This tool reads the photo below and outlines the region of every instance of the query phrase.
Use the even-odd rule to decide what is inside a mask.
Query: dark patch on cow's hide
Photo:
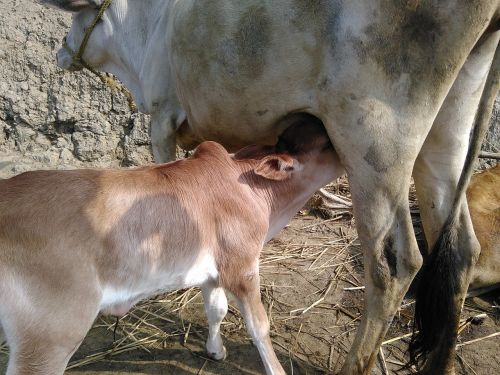
[[[366,43],[358,43],[355,49],[362,61],[369,57],[375,60],[389,78],[393,81],[398,81],[403,73],[409,73],[415,81],[427,74],[430,67],[437,66],[435,60],[436,39],[442,31],[440,22],[436,18],[436,9],[432,7],[420,7],[415,11],[410,11],[399,2],[400,6],[394,6],[391,12],[393,16],[390,23],[383,27],[379,24],[366,27],[365,31],[369,39]],[[438,73],[442,75],[447,72]]]
[[[397,270],[397,259],[394,253],[392,237],[388,233],[386,237],[380,244],[382,248],[377,259],[374,263],[371,271],[371,275],[373,282],[374,286],[382,290],[386,289],[396,274]]]
[[[364,160],[378,173],[385,172],[397,162],[399,158],[396,147],[382,146],[376,143],[372,143],[367,152],[364,156]]]
[[[384,240],[383,249],[384,256],[387,262],[387,263],[391,277],[395,277],[397,274],[397,259],[396,255],[394,251],[394,242],[393,237],[389,233]]]
[[[175,21],[174,27],[176,36],[172,38],[172,53],[182,59],[182,62],[191,73],[190,78],[199,86],[201,82],[209,77],[209,70],[214,57],[218,52],[217,48],[221,38],[225,35],[226,27],[223,19],[224,13],[220,8],[221,2],[217,0],[205,0],[201,3],[195,2],[193,5],[185,10],[184,14],[179,14]]]
[[[326,17],[330,3],[328,0],[294,0],[292,7],[294,13],[294,17],[291,21],[292,25],[300,31],[308,31],[317,26],[325,26]]]
[[[319,42],[324,43],[329,47],[332,53],[337,52],[338,41],[341,35],[340,31],[342,8],[340,1],[322,0],[294,0],[292,8],[294,14],[290,22],[295,28],[301,32],[305,31],[314,32]]]
[[[251,6],[242,13],[238,22],[238,28],[234,36],[235,44],[237,48],[239,63],[239,72],[249,78],[254,79],[261,75],[264,69],[266,56],[271,39],[271,20],[264,6]]]
[[[413,93],[422,92],[416,88],[426,89],[425,94],[437,94],[436,90],[427,90],[435,84],[437,87],[452,76],[458,65],[459,61],[455,61],[451,55],[444,58],[444,53],[436,53],[444,48],[445,39],[444,34],[447,30],[447,20],[439,16],[439,6],[429,1],[423,2],[413,10],[406,7],[405,2],[397,1],[384,1],[384,14],[373,24],[365,28],[366,39],[355,36],[349,36],[349,40],[361,63],[366,63],[368,59],[372,59],[380,66],[387,77],[393,82],[397,82],[403,74],[409,74],[412,87],[408,92]],[[381,18],[391,16],[389,23]]]

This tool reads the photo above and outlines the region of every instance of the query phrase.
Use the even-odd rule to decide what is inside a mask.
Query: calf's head
[[[241,150],[233,156],[236,160],[251,159],[259,159],[258,163],[254,170],[255,174],[270,180],[298,179],[312,187],[317,189],[343,174],[343,168],[323,125],[317,118],[309,115],[295,115],[290,119],[286,119],[290,124],[286,130],[280,135],[277,144],[273,146],[252,145]]]

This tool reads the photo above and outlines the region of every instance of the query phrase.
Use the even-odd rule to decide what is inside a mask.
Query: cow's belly
[[[284,101],[273,99],[271,93],[266,93],[270,97],[264,102],[252,102],[243,98],[226,97],[221,95],[218,100],[192,100],[192,96],[182,104],[189,109],[188,115],[190,130],[190,140],[194,138],[198,141],[205,140],[214,140],[224,145],[229,151],[233,152],[249,144],[275,144],[278,136],[284,129],[279,120],[289,113],[302,111],[306,107],[311,108],[313,103],[306,99],[294,98],[289,95],[283,97]],[[189,141],[184,142],[181,134],[179,139],[180,143],[189,143]]]
[[[269,69],[261,79],[253,81],[243,88],[235,89],[233,85],[238,79],[228,80],[223,75],[215,74],[200,86],[194,79],[188,78],[177,87],[182,105],[186,110],[190,131],[190,137],[199,140],[213,140],[222,144],[230,150],[234,151],[246,145],[254,143],[263,144],[275,144],[278,135],[284,130],[279,124],[280,120],[289,113],[306,111],[320,116],[317,106],[317,90],[314,84],[306,83],[300,80],[292,83],[286,74],[279,72],[274,72]],[[296,69],[294,77],[303,77],[310,73]],[[182,136],[178,141],[182,142]]]
[[[226,4],[222,2],[197,2],[183,1],[175,11],[172,45],[172,60],[179,98],[187,113],[191,134],[194,138],[215,140],[232,150],[251,143],[273,143],[283,129],[276,125],[283,116],[292,112],[305,111],[318,115],[318,97],[327,86],[330,80],[324,67],[327,52],[325,46],[326,41],[319,36],[320,32],[313,27],[309,31],[302,28],[303,16],[300,12],[294,13],[288,10],[290,5],[285,1],[267,8],[251,1]],[[279,22],[301,24],[289,30]],[[281,20],[275,13],[285,15],[286,20]],[[276,28],[282,28],[284,32],[276,32]]]
[[[413,137],[415,132],[421,135],[427,133],[454,78],[463,61],[463,51],[450,49],[449,45],[457,44],[470,51],[486,21],[477,22],[467,31],[468,39],[458,38],[458,30],[462,30],[463,21],[453,18],[443,9],[439,14],[431,4],[414,13],[399,2],[390,2],[391,7],[380,9],[375,2],[344,2],[336,0],[317,2],[287,0],[263,3],[258,0],[202,2],[185,0],[174,5],[169,41],[179,98],[186,112],[194,138],[215,140],[232,149],[251,143],[273,143],[282,129],[276,125],[283,116],[295,111],[305,111],[317,116],[324,122],[331,137],[345,144],[357,144],[370,132],[377,133],[391,131],[396,137],[398,132]],[[478,19],[490,17],[494,6],[489,4]],[[417,27],[423,14],[431,27]],[[388,25],[387,19],[393,19],[394,14],[409,14],[398,18]],[[367,114],[386,114],[372,119]],[[469,14],[465,5],[460,14]],[[408,34],[406,30],[415,30],[418,34]],[[442,32],[442,23],[446,23],[446,32]]]

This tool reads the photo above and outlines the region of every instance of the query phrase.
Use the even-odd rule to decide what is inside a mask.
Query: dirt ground
[[[273,342],[279,358],[288,374],[329,374],[338,372],[350,347],[363,310],[363,272],[362,257],[350,209],[326,210],[322,208],[304,208],[280,234],[265,247],[261,259],[262,298],[266,306],[271,321]],[[263,368],[257,351],[250,341],[239,313],[230,300],[230,309],[221,329],[229,357],[223,362],[216,362],[207,358],[204,351],[207,326],[200,292],[196,288],[175,292],[142,302],[120,321],[115,331],[116,318],[100,317],[71,361],[66,374],[79,375],[118,374],[263,374]],[[460,336],[457,357],[457,374],[500,374],[500,336],[484,338],[500,331],[500,293],[497,291],[467,300],[463,318],[485,313],[487,317],[479,325],[467,323]],[[386,337],[387,343],[383,345],[374,374],[395,373],[404,374],[415,373],[413,369],[399,370],[406,361],[407,337],[402,337],[411,331],[413,301],[409,298],[404,300]],[[7,347],[0,347],[0,372],[4,373],[7,360]],[[343,182],[330,188],[349,198]],[[413,209],[417,235],[420,233],[418,215]]]

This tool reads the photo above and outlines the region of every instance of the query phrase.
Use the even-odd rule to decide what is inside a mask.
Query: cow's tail
[[[0,323],[0,346],[2,346],[2,345],[6,340],[4,332],[2,327]]]
[[[415,316],[412,339],[410,343],[410,364],[414,364],[420,367],[432,361],[433,367],[440,362],[440,358],[430,358],[431,353],[442,357],[443,362],[453,351],[455,346],[461,306],[459,301],[461,269],[465,268],[470,262],[458,256],[458,215],[462,200],[465,196],[465,191],[473,171],[474,163],[479,153],[483,138],[488,128],[491,112],[499,87],[499,48],[497,48],[493,60],[484,88],[475,117],[471,139],[465,163],[458,184],[451,211],[431,252],[421,271],[421,278],[416,297]]]

